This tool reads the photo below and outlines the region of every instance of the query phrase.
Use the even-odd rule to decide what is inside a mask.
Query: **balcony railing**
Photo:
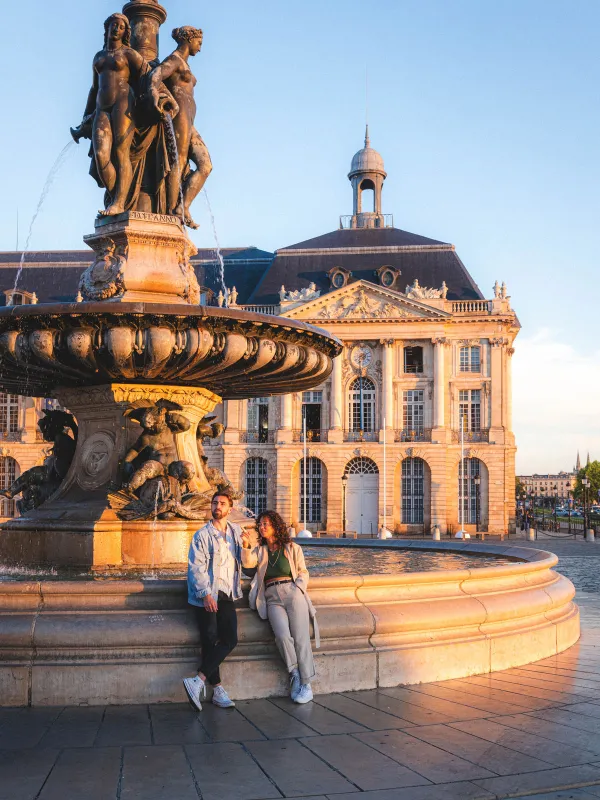
[[[260,314],[271,315],[277,315],[279,306],[275,305],[268,305],[247,305],[239,306],[242,310]]]
[[[0,440],[12,442],[18,442],[22,441],[23,430],[18,430],[16,431],[0,431]]]
[[[487,314],[491,313],[491,301],[485,300],[470,300],[468,301],[458,301],[452,302],[452,314]]]
[[[306,442],[328,442],[328,430],[317,430],[319,429],[312,430],[308,429],[306,433]],[[304,442],[303,430],[293,430],[293,442]]]
[[[363,228],[367,227],[376,228],[393,228],[393,214],[381,214],[377,215],[371,212],[372,216],[372,224],[368,225],[364,223],[369,219],[368,212],[355,215],[340,215],[340,229],[350,229],[358,227]],[[357,224],[357,217],[360,218],[360,224]]]
[[[273,444],[275,441],[275,431],[260,431],[242,431],[240,434],[240,440],[242,443],[257,444]]]
[[[489,442],[489,429],[482,429],[475,431],[464,431],[464,443],[483,442]],[[452,439],[454,443],[461,443],[461,432],[458,430],[452,430]]]
[[[349,442],[375,442],[379,440],[379,431],[353,431],[346,430],[344,433],[344,441]]]
[[[395,442],[431,442],[432,438],[432,431],[429,429],[411,430],[399,430],[395,431]]]

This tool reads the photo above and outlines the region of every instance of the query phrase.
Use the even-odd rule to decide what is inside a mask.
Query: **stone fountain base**
[[[575,592],[571,582],[553,570],[559,560],[551,553],[515,547],[452,542],[402,542],[399,547],[494,554],[524,560],[496,567],[387,575],[350,575],[314,578],[310,584],[311,597],[318,613],[322,647],[315,651],[317,677],[313,684],[316,693],[337,692],[444,680],[510,668],[555,655],[575,643],[579,637],[579,611],[573,600]],[[199,634],[194,611],[188,605],[185,581],[98,580],[75,581],[51,580],[0,583],[0,705],[76,705],[181,702],[185,700],[181,679],[194,674],[200,657]],[[270,626],[249,609],[246,598],[238,605],[239,645],[223,666],[223,681],[234,699],[285,695],[289,679],[274,644]]]
[[[212,488],[206,477],[199,453],[196,435],[198,424],[220,401],[220,397],[207,389],[131,384],[114,384],[105,386],[57,390],[56,397],[74,415],[78,424],[77,446],[69,471],[60,487],[46,503],[23,517],[6,522],[0,530],[0,561],[5,564],[31,567],[58,566],[94,571],[160,568],[164,569],[179,568],[186,563],[191,537],[209,515],[208,503],[205,518],[186,519],[125,521],[119,518],[120,491],[123,459],[141,432],[141,426],[123,414],[138,404],[151,406],[162,400],[176,402],[191,425],[190,430],[173,433],[178,459],[192,463],[196,473],[192,488],[199,493],[212,493]],[[237,520],[250,525],[250,520],[238,513]]]

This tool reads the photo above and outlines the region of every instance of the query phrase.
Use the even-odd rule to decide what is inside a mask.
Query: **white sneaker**
[[[296,703],[303,704],[307,703],[313,700],[313,694],[312,689],[310,684],[302,684],[294,700]]]
[[[231,708],[235,707],[235,703],[230,699],[227,693],[224,688],[220,684],[213,689],[212,703],[221,708]]]
[[[299,670],[295,667],[290,673],[290,695],[292,700],[295,701],[301,686]]]
[[[198,675],[192,678],[187,678],[183,679],[183,683],[190,702],[198,711],[202,710],[201,702],[200,701],[206,697],[206,687],[204,682]]]

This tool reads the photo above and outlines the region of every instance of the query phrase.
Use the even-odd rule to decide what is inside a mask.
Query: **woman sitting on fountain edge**
[[[250,607],[257,611],[261,618],[269,620],[274,634],[277,646],[289,673],[291,699],[298,703],[309,703],[313,698],[310,681],[316,674],[310,639],[310,621],[312,617],[317,648],[319,645],[319,636],[315,610],[307,593],[309,576],[302,548],[291,540],[284,521],[280,515],[272,511],[266,511],[258,516],[259,544],[252,550],[248,538],[244,538],[242,545],[242,564],[245,570],[256,568],[249,595]]]

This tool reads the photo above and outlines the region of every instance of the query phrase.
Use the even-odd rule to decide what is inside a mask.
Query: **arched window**
[[[256,457],[246,460],[245,497],[246,506],[257,516],[267,510],[267,486],[268,482],[267,473],[268,463],[264,458]]]
[[[299,518],[301,522],[310,523],[318,523],[322,521],[323,504],[322,499],[323,471],[323,466],[321,460],[315,457],[308,457],[306,467],[306,482],[307,486],[306,501],[306,520],[304,519],[305,511],[305,480],[304,459],[301,459],[299,466],[300,472],[300,501]]]
[[[349,431],[357,433],[372,433],[375,429],[375,384],[370,378],[361,376],[355,379],[350,386],[349,395]]]
[[[459,465],[459,524],[478,524],[480,520],[481,504],[481,497],[480,493],[481,483],[481,463],[479,459],[475,458],[464,458]]]
[[[0,435],[4,438],[10,438],[11,434],[16,434],[19,429],[19,420],[18,416],[19,406],[19,395],[0,393]]]
[[[405,458],[402,463],[402,522],[408,524],[422,524],[424,520],[424,486],[425,464],[421,458]]]
[[[8,489],[16,479],[18,468],[17,462],[12,457],[2,457],[0,460],[0,489]],[[0,501],[0,516],[5,517],[15,517],[15,501],[3,497]]]

